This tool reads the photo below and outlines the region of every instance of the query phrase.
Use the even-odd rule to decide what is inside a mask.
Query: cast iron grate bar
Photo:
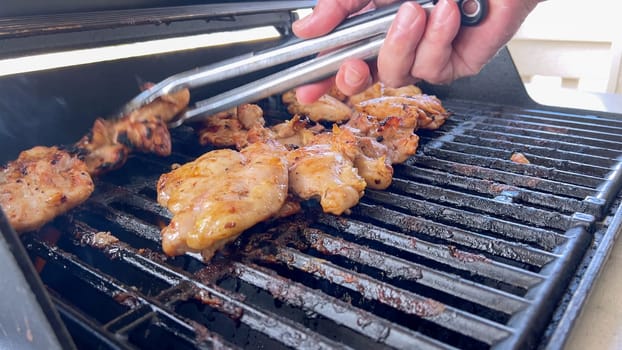
[[[604,133],[619,136],[622,131],[622,124],[619,120],[598,118],[599,120],[583,116],[579,117],[567,114],[561,115],[539,112],[529,114],[523,110],[513,110],[510,108],[506,109],[502,112],[479,111],[479,112],[467,112],[462,108],[452,103],[452,111],[462,111],[457,114],[465,115],[474,114],[479,118],[487,121],[491,120],[507,122],[523,122],[529,125],[539,126],[543,128],[550,128],[564,132],[572,132],[576,131],[585,132],[591,132],[595,134]]]
[[[502,195],[510,195],[514,203],[522,203],[541,208],[554,209],[566,214],[572,214],[576,212],[583,212],[596,216],[600,210],[600,205],[596,203],[588,201],[580,201],[573,198],[569,198],[518,187],[488,180],[481,179],[453,174],[428,168],[407,166],[402,165],[394,167],[394,177],[412,180],[422,184],[429,184],[440,187],[447,188],[453,188],[468,193],[473,193],[495,197]]]
[[[539,179],[546,179],[567,184],[595,188],[603,182],[603,178],[590,175],[581,175],[569,172],[531,164],[517,164],[508,159],[501,159],[463,153],[431,147],[423,146],[423,154],[454,162],[471,165],[484,167],[511,172],[517,174],[535,177]]]
[[[84,313],[64,301],[52,290],[48,289],[50,295],[63,321],[74,338],[80,342],[75,345],[79,348],[90,349],[130,350],[132,349],[128,344],[124,344],[114,337],[114,335],[103,328],[97,323],[88,318]]]
[[[429,222],[437,222],[446,223],[452,226],[463,228],[527,243],[536,247],[551,251],[567,240],[564,236],[556,232],[519,224],[489,216],[469,212],[420,200],[409,199],[405,202],[408,197],[391,193],[375,192],[370,192],[364,200],[363,205],[353,208],[353,212],[362,217],[368,216],[376,220],[380,223],[390,224],[396,227],[402,227],[415,232],[419,230],[419,226],[425,225]],[[388,205],[396,210],[387,209]],[[395,210],[405,211],[404,213]]]
[[[400,289],[366,276],[340,267],[326,261],[319,260],[290,248],[279,248],[276,256],[279,261],[287,265],[337,284],[362,294],[365,298],[378,301],[405,313],[415,315],[459,333],[479,340],[490,345],[497,343],[512,334],[512,329],[440,303]]]
[[[243,281],[267,291],[274,297],[296,307],[308,309],[332,320],[338,324],[352,329],[371,338],[377,342],[401,349],[412,347],[419,349],[450,349],[448,345],[377,316],[372,313],[353,307],[345,302],[327,295],[322,292],[280,276],[259,266],[251,264],[236,263],[234,265],[234,274]]]
[[[592,138],[563,134],[550,130],[529,129],[511,125],[498,125],[490,123],[479,123],[475,125],[477,130],[481,132],[492,132],[501,133],[525,137],[529,137],[552,141],[557,141],[607,149],[612,152],[618,151],[619,142],[598,138]],[[461,123],[457,119],[454,123]]]
[[[607,166],[592,165],[574,161],[541,156],[527,153],[524,153],[525,157],[529,160],[530,164],[537,166],[547,167],[582,175],[588,174],[592,176],[603,177],[610,171],[610,167],[615,163],[608,164]],[[498,145],[485,146],[481,143],[469,144],[455,142],[455,138],[453,134],[449,140],[443,140],[439,148],[444,150],[487,157],[510,160],[512,155],[516,151],[511,148],[501,147]],[[434,140],[427,137],[421,138],[426,141]]]
[[[568,152],[588,155],[591,157],[598,158],[602,157],[610,159],[616,159],[619,155],[619,151],[612,149],[605,148],[594,146],[579,142],[568,142],[546,138],[520,135],[514,134],[507,131],[503,132],[487,131],[471,129],[464,133],[471,137],[478,138],[485,140],[491,138],[494,140],[509,142],[524,147],[529,147],[526,145],[532,145],[535,147],[542,147],[548,149],[554,149],[563,152]]]
[[[602,127],[592,124],[586,124],[572,127],[564,126],[560,120],[553,123],[544,123],[522,120],[520,118],[514,119],[505,119],[498,116],[487,116],[481,113],[475,116],[466,116],[457,112],[454,121],[472,121],[476,126],[483,125],[492,125],[504,127],[510,127],[526,129],[537,131],[552,132],[560,134],[588,139],[603,140],[614,142],[620,142],[622,138],[619,133],[621,128]]]
[[[508,218],[540,227],[547,227],[559,230],[566,230],[572,223],[572,217],[548,210],[543,210],[514,203],[509,203],[464,193],[406,180],[395,179],[389,189],[404,195],[409,195],[413,198],[417,198],[447,205],[467,210],[486,213]]]
[[[444,269],[450,269],[456,272],[463,271],[462,278],[473,278],[473,275],[481,276],[513,286],[522,288],[514,293],[524,295],[524,291],[542,282],[544,277],[532,272],[495,261],[480,255],[464,252],[454,246],[431,243],[392,231],[381,229],[374,230],[374,226],[366,223],[361,223],[354,220],[342,223],[333,221],[330,217],[319,217],[318,222],[343,229],[346,233],[365,240],[380,243],[401,252],[406,252],[416,257],[418,256],[444,265]],[[498,246],[505,248],[503,242],[495,242],[491,240],[485,247],[493,248]],[[518,250],[508,250],[506,255],[525,253]],[[443,268],[437,265],[437,269]]]
[[[506,184],[540,191],[569,197],[579,199],[583,199],[595,193],[594,188],[586,186],[578,186],[545,179],[539,177],[512,173],[501,169],[494,169],[488,168],[474,164],[468,164],[421,154],[417,154],[406,162],[404,163],[415,168],[419,166],[424,166],[433,169],[460,175],[495,181]]]
[[[344,240],[334,237],[319,230],[306,229],[301,233],[310,244],[312,248],[327,256],[341,256],[361,265],[365,265],[382,271],[383,275],[393,279],[399,279],[413,282],[440,290],[453,296],[476,303],[507,314],[514,314],[527,306],[529,302],[519,297],[479,284],[461,278],[423,265],[415,263]],[[465,253],[464,259],[481,259],[481,257],[473,256],[468,257]]]
[[[137,267],[150,277],[175,283],[188,282],[197,290],[196,294],[202,298],[206,298],[209,305],[216,305],[219,311],[230,315],[251,328],[283,343],[288,346],[303,349],[339,348],[348,348],[342,344],[336,343],[318,334],[310,332],[301,326],[279,316],[255,308],[245,303],[237,297],[225,294],[214,287],[203,284],[191,277],[175,271],[159,262],[153,260],[151,256],[142,256],[133,248],[122,243],[105,246],[105,250],[114,254],[112,258],[121,260],[129,266]],[[156,297],[151,298],[140,294],[129,287],[124,287],[122,283],[94,269],[78,260],[70,254],[62,251],[56,247],[52,247],[40,242],[34,242],[38,248],[43,245],[54,253],[52,260],[67,266],[77,266],[92,283],[93,287],[98,288],[96,284],[98,278],[111,281],[111,285],[115,286],[116,290],[110,289],[109,294],[112,298],[120,293],[129,294],[136,298],[137,303],[155,307],[158,317],[172,317],[174,310],[167,310],[167,305],[155,306],[159,304]],[[83,234],[96,234],[97,230],[78,222],[76,229]],[[112,325],[116,322],[111,322],[109,327],[119,331],[115,328],[137,328],[136,322],[132,320],[131,322],[119,322],[124,326]],[[206,330],[200,329],[200,336],[207,335]],[[39,256],[48,258],[41,249]],[[150,317],[145,318],[146,322]]]
[[[525,154],[529,160],[534,159],[533,155],[540,157],[565,160],[602,167],[609,168],[616,163],[615,157],[609,157],[605,156],[600,152],[594,152],[597,154],[591,154],[583,152],[578,152],[570,150],[564,150],[557,147],[548,147],[526,143],[522,143],[514,142],[497,138],[489,138],[494,135],[479,135],[473,136],[469,134],[474,134],[473,130],[468,130],[461,134],[452,134],[451,140],[457,144],[464,144],[477,145],[497,150],[507,150],[502,153],[502,158],[514,152],[520,152]],[[437,137],[444,134],[440,132],[432,135]]]
[[[145,306],[161,315],[168,315],[168,313],[161,309],[154,299],[150,299],[134,289],[130,286],[126,286],[114,278],[99,271],[92,267],[88,264],[79,260],[73,255],[47,243],[40,241],[36,238],[32,238],[27,241],[32,247],[35,253],[40,257],[46,260],[46,264],[53,264],[60,265],[71,274],[82,281],[111,298],[127,305],[132,305],[132,310],[120,317],[127,317],[126,314],[133,314],[135,310]],[[213,346],[221,348],[230,348],[225,341],[205,330],[202,330],[200,335],[196,334],[197,338],[199,335],[203,341],[209,341]],[[178,319],[173,321],[180,327],[175,333],[181,333],[193,331],[188,327],[186,323]],[[114,320],[102,328],[113,328],[113,333],[117,333],[111,325],[115,322]],[[92,231],[90,234],[97,233]],[[128,328],[127,332],[132,331]]]

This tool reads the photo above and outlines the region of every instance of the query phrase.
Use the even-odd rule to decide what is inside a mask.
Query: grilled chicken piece
[[[94,185],[85,163],[66,151],[53,147],[38,146],[31,149],[21,152],[17,159],[0,168],[0,205],[6,214],[11,225],[18,233],[36,230],[59,215],[66,212],[86,200],[94,190]]]
[[[284,147],[276,142],[259,142],[250,145],[239,152],[228,149],[215,150],[207,153],[197,159],[161,176],[157,184],[158,202],[169,209],[175,215],[170,223],[162,232],[162,241],[164,252],[172,256],[190,252],[200,252],[205,261],[209,261],[216,251],[239,236],[243,231],[262,221],[269,219],[279,212],[283,206],[287,197],[288,173]]]
[[[260,131],[264,128],[265,122],[262,109],[258,105],[250,104],[244,104],[208,117],[198,130],[200,145],[212,145],[220,147],[228,147],[235,146],[238,150],[248,145],[249,141],[249,133]]]
[[[402,87],[396,88],[385,87],[383,83],[377,82],[370,87],[364,91],[358,94],[352,96],[347,99],[347,103],[352,106],[354,106],[363,101],[381,97],[386,96],[414,96],[422,94],[421,89],[414,85],[407,85]]]
[[[443,107],[440,101],[435,96],[425,95],[419,95],[415,96],[387,96],[366,100],[358,103],[354,106],[355,110],[361,113],[376,117],[381,120],[391,116],[402,118],[404,127],[410,127],[434,130],[443,125],[449,114]]]
[[[161,156],[171,155],[171,142],[167,124],[177,114],[185,108],[189,102],[189,91],[185,89],[159,98],[152,102],[118,119],[110,120],[98,118],[95,122],[89,134],[76,143],[75,147],[85,161],[91,175],[98,175],[108,171],[117,169],[125,163],[130,152],[154,153]]]
[[[357,146],[360,151],[354,159],[354,165],[358,170],[359,174],[366,182],[368,188],[380,190],[388,188],[392,181],[393,169],[390,159],[388,158],[389,152],[389,148],[375,140],[377,139],[370,137],[365,137],[357,136]]]
[[[295,115],[292,119],[275,125],[270,127],[271,133],[271,137],[287,147],[299,147],[310,143],[316,135],[324,131],[324,127],[320,124],[312,124],[308,118]]]
[[[295,93],[292,89],[281,96],[283,101],[287,105],[288,111],[292,114],[298,114],[309,117],[314,122],[324,121],[333,122],[342,122],[348,120],[352,113],[352,109],[344,103],[334,97],[327,94],[320,97],[317,101],[310,104],[300,104],[297,100]]]
[[[340,130],[336,125],[331,133],[319,134],[310,144],[291,151],[287,155],[289,166],[289,188],[292,193],[305,200],[319,197],[321,206],[324,212],[340,215],[356,205],[364,193],[366,182],[359,174],[353,163],[354,158],[358,152],[356,148],[356,140],[353,134],[346,130]]]
[[[382,120],[379,120],[374,117],[362,114],[355,114],[355,116],[342,127],[351,131],[360,137],[370,137],[386,147],[386,153],[380,151],[378,146],[371,147],[369,141],[366,141],[367,146],[363,145],[360,147],[367,156],[377,157],[382,155],[386,156],[390,164],[401,163],[416,152],[418,145],[418,135],[414,134],[415,128],[410,121],[400,117],[389,117]]]

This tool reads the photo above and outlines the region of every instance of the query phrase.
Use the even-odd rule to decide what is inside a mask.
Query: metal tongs
[[[225,80],[297,60],[322,52],[328,52],[304,62],[217,95],[195,103],[175,120],[169,123],[169,128],[174,128],[186,123],[199,121],[208,116],[245,103],[251,103],[305,84],[323,79],[335,74],[343,61],[348,58],[371,59],[376,57],[393,20],[401,3],[400,2],[350,18],[345,21],[332,32],[324,36],[312,39],[303,40],[295,38],[280,46],[267,50],[243,55],[177,74],[171,76],[139,94],[122,108],[121,113],[126,114],[137,109],[161,96],[186,88],[190,89],[219,81]],[[463,25],[476,25],[482,21],[487,11],[487,0],[455,0],[461,9]],[[417,2],[426,8],[431,8],[438,0],[420,0]]]

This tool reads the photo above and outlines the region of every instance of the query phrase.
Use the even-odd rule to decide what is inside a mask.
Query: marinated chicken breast
[[[292,119],[275,125],[270,127],[271,137],[287,147],[298,147],[309,144],[313,140],[315,136],[324,131],[324,127],[320,124],[312,124],[308,118],[295,115]]]
[[[85,163],[74,156],[63,150],[53,147],[38,146],[26,151],[21,152],[17,159],[0,168],[0,206],[6,214],[11,225],[18,233],[36,230],[59,215],[64,213],[86,200],[94,190],[94,185]]]
[[[237,107],[210,116],[198,127],[199,141],[201,145],[211,145],[219,147],[228,147],[235,146],[238,150],[248,145],[249,141],[249,133],[257,132],[263,129],[265,122],[263,115],[263,111],[258,105],[250,104],[244,104]]]
[[[207,153],[197,159],[161,176],[157,184],[158,202],[169,209],[174,215],[170,223],[162,232],[162,244],[165,253],[172,256],[192,252],[200,252],[206,261],[210,260],[216,251],[239,236],[243,231],[262,221],[269,219],[279,212],[286,202],[288,183],[288,173],[285,148],[277,142],[268,141],[251,144],[240,152],[228,149],[215,150]]]
[[[353,161],[358,152],[354,135],[347,130],[343,131],[335,126],[332,133],[319,134],[310,144],[291,151],[287,155],[289,167],[289,188],[292,193],[304,200],[315,198],[319,198],[321,206],[324,212],[340,215],[347,211],[357,203],[363,195],[366,183],[354,166]]]
[[[376,141],[376,139],[371,137],[357,137],[357,145],[359,152],[354,160],[354,165],[357,169],[359,174],[366,182],[368,188],[380,190],[388,188],[392,181],[393,169],[390,159],[388,158],[389,150],[386,146]]]
[[[167,123],[188,105],[190,97],[188,89],[184,89],[169,95],[165,95],[146,105],[118,119],[110,120],[99,118],[95,121],[93,127],[89,133],[76,143],[75,147],[82,157],[92,175],[96,175],[119,168],[126,162],[128,155],[132,152],[154,153],[160,156],[168,156],[171,152],[171,141]]]
[[[443,125],[449,114],[444,108],[439,100],[435,96],[425,95],[418,95],[416,96],[387,96],[366,100],[358,103],[354,106],[355,110],[361,113],[375,117],[379,119],[385,119],[392,116],[402,118],[405,127],[410,127],[434,130]]]
[[[381,97],[386,96],[414,96],[422,94],[422,92],[420,88],[414,85],[408,85],[401,87],[397,88],[393,88],[387,87],[383,84],[378,82],[368,88],[364,91],[358,94],[352,96],[347,99],[347,103],[352,106],[353,106],[363,101]]]
[[[293,90],[285,93],[282,97],[283,102],[287,105],[288,111],[292,114],[297,114],[305,116],[315,122],[323,121],[334,122],[342,122],[348,120],[352,113],[352,109],[347,105],[331,95],[326,94],[320,97],[317,101],[310,104],[303,104],[299,103]]]

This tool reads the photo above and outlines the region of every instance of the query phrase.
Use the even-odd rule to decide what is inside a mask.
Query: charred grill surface
[[[267,348],[271,349],[370,348],[388,349],[523,348],[537,345],[567,284],[590,242],[594,224],[601,221],[619,190],[622,120],[452,101],[444,101],[453,116],[436,132],[422,132],[420,151],[406,163],[395,167],[395,182],[385,191],[368,190],[351,215],[339,217],[320,213],[311,202],[302,216],[256,225],[206,266],[193,256],[166,257],[160,249],[160,231],[172,216],[155,202],[155,181],[175,163],[184,163],[207,151],[188,128],[173,131],[173,155],[165,159],[138,154],[122,169],[99,179],[92,199],[37,233],[22,237],[66,324],[79,345],[101,344],[102,348]],[[510,158],[515,151],[523,154],[530,164],[514,163]]]

